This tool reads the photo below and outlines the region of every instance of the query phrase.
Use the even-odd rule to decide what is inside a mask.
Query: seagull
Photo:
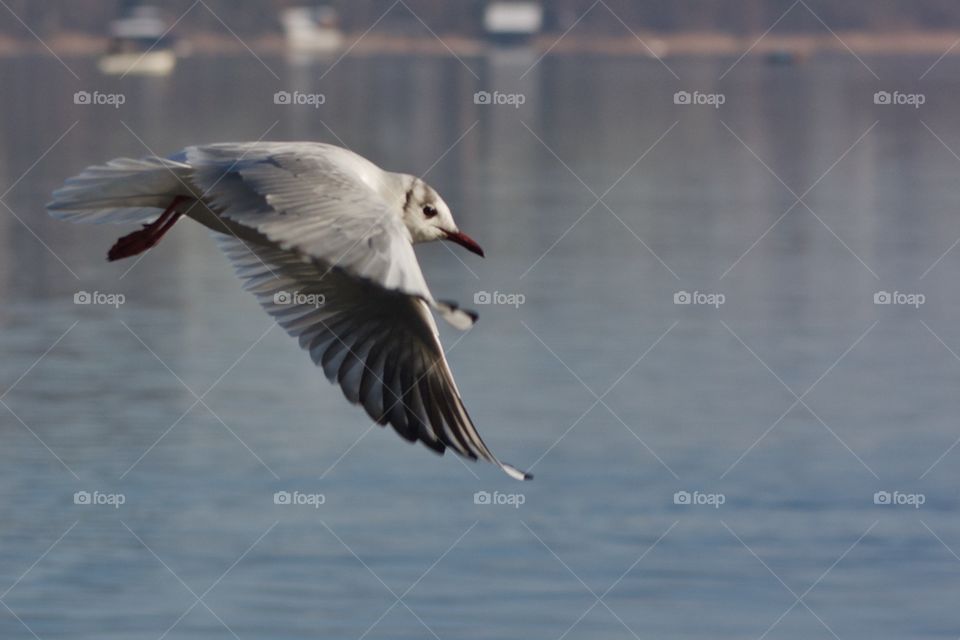
[[[140,222],[144,227],[119,239],[107,252],[110,262],[137,255],[151,249],[184,216],[212,229],[220,247],[263,308],[293,337],[352,404],[360,404],[379,425],[390,424],[407,442],[419,442],[441,454],[448,448],[467,459],[491,461],[514,479],[527,480],[533,476],[497,459],[481,438],[467,412],[441,345],[433,312],[461,331],[472,327],[477,315],[432,297],[414,252],[413,244],[445,239],[483,257],[482,247],[457,227],[449,208],[436,191],[416,176],[386,171],[352,151],[327,144],[307,142],[217,143],[188,147],[170,157],[120,158],[86,169],[55,191],[47,209],[53,217],[73,222],[96,223]]]

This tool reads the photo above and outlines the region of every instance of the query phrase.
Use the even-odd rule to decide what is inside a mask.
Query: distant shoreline
[[[644,33],[622,35],[572,33],[562,38],[556,34],[545,34],[534,38],[528,46],[535,53],[629,55],[649,57],[712,56],[767,55],[774,53],[790,53],[801,57],[826,52],[854,52],[858,55],[960,55],[960,31],[905,31],[887,33],[865,32],[846,32],[815,34],[769,34],[758,40],[759,36],[737,36],[714,32]],[[441,36],[443,43],[432,37],[414,37],[401,35],[371,33],[362,38],[360,34],[347,34],[345,49],[351,47],[351,54],[429,54],[449,55],[450,51],[463,56],[481,55],[496,47],[483,40],[456,35]],[[0,57],[48,53],[47,46],[59,56],[98,55],[106,50],[107,38],[78,33],[60,33],[47,37],[43,41],[0,37]],[[242,42],[227,33],[195,33],[181,38],[192,53],[209,55],[245,52],[248,48],[259,54],[282,54],[287,51],[282,34],[272,34],[246,39]]]

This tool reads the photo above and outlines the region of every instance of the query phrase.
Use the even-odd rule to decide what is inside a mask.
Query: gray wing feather
[[[529,475],[499,461],[482,440],[464,406],[443,351],[429,306],[420,298],[384,288],[340,270],[329,271],[295,253],[275,247],[245,243],[233,237],[217,233],[218,242],[261,305],[291,335],[297,338],[329,380],[339,385],[348,401],[362,405],[369,415],[381,425],[389,424],[406,440],[419,441],[439,453],[449,447],[464,458],[489,460],[514,478],[525,479]]]

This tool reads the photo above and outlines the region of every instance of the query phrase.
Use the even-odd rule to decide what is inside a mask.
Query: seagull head
[[[414,243],[444,240],[453,242],[482,257],[484,253],[480,245],[458,228],[447,205],[436,191],[419,178],[412,176],[407,176],[403,208],[403,220],[412,237]]]

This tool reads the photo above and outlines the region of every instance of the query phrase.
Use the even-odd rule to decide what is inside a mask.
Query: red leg
[[[143,252],[155,246],[169,229],[178,221],[183,213],[177,212],[177,208],[182,202],[192,199],[185,196],[176,196],[171,203],[158,219],[151,223],[143,225],[143,228],[120,238],[110,249],[108,253],[108,261],[114,261],[133,256]]]

